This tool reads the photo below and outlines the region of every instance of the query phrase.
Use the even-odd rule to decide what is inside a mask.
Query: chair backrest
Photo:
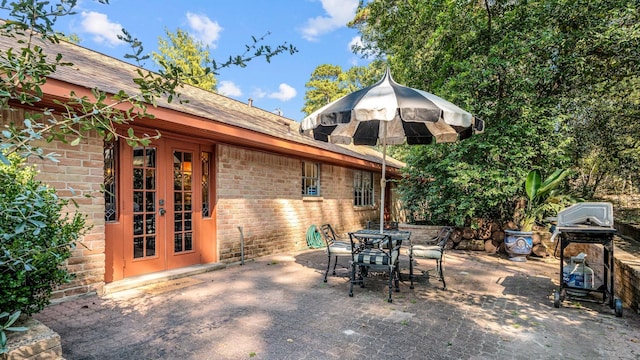
[[[384,222],[383,228],[387,230],[398,230],[399,228],[399,223],[396,221],[388,221]],[[379,229],[380,225],[380,223],[379,222],[375,222],[368,220],[366,228],[369,229]]]
[[[330,224],[322,224],[320,228],[320,232],[327,246],[329,246],[333,244],[337,239],[336,233]]]
[[[399,251],[400,246],[400,242],[394,242],[389,234],[370,233],[372,232],[366,233],[350,232],[349,235],[352,247],[352,253],[356,253],[363,249],[378,249],[388,254],[393,251]]]
[[[449,226],[444,226],[440,231],[436,239],[436,242],[439,247],[443,248],[446,244],[450,237],[453,232],[453,228]]]

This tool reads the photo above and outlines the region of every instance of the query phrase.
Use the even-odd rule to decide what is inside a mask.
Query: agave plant
[[[522,212],[519,223],[521,231],[532,231],[533,225],[537,222],[539,222],[547,216],[556,214],[567,206],[575,202],[575,198],[567,194],[563,194],[558,188],[564,179],[574,173],[569,169],[557,169],[543,181],[539,170],[533,170],[528,173],[525,183],[525,189],[527,197],[527,202]]]

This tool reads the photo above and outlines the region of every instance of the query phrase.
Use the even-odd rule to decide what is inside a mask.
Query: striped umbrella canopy
[[[382,145],[383,151],[380,217],[380,231],[382,232],[384,220],[384,201],[386,181],[385,177],[386,167],[386,145],[411,144],[426,144],[457,141],[469,138],[475,133],[484,131],[484,122],[450,102],[430,93],[398,84],[393,80],[388,67],[383,78],[375,84],[347,95],[326,105],[303,119],[300,128],[300,132],[321,141],[341,144],[372,145]]]

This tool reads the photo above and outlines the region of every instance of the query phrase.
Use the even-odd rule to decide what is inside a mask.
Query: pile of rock
[[[516,229],[513,223],[502,224],[492,221],[484,221],[480,220],[477,227],[469,227],[455,228],[445,248],[450,249],[485,251],[492,254],[497,253],[506,253],[504,246],[505,233],[504,229]],[[533,236],[533,246],[531,255],[541,257],[546,257],[553,254],[556,245],[550,241],[551,233],[546,229],[537,229]],[[419,225],[404,223],[399,223],[399,230],[410,231],[412,232],[411,238],[413,243],[418,244],[423,242],[437,235],[442,226],[423,225]]]
[[[447,249],[485,251],[492,254],[499,252],[506,253],[504,246],[505,233],[504,229],[515,229],[512,223],[500,224],[498,222],[486,221],[480,221],[477,228],[468,227],[456,228],[451,236],[449,241],[446,246]],[[554,248],[550,240],[551,235],[547,229],[540,229],[540,231],[534,231],[533,238],[532,256],[545,257],[553,254]]]

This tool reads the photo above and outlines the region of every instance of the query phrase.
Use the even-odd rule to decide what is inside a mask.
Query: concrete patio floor
[[[35,317],[62,336],[63,356],[69,359],[421,359],[640,359],[640,316],[627,309],[619,319],[607,305],[566,300],[560,309],[553,308],[552,292],[558,284],[559,262],[555,259],[533,259],[521,264],[480,252],[448,252],[444,264],[448,290],[442,291],[439,282],[422,278],[411,291],[408,280],[403,282],[392,303],[386,303],[386,281],[381,278],[370,280],[366,288],[355,287],[353,298],[348,297],[348,270],[339,265],[338,276],[329,276],[328,284],[322,281],[327,258],[322,249],[271,256],[239,265],[115,293],[103,297],[88,296],[50,306]],[[402,273],[408,274],[408,260],[402,258]],[[421,260],[417,268],[426,269],[433,264]]]

